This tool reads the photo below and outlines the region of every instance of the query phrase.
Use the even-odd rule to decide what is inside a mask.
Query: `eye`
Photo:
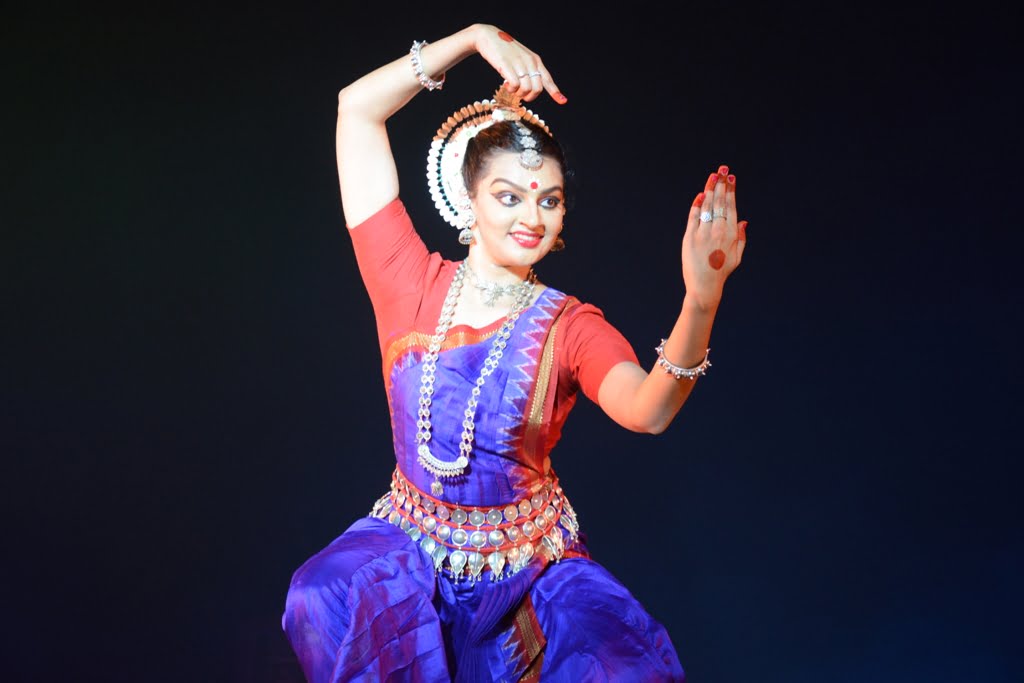
[[[557,208],[561,204],[561,200],[557,197],[546,197],[542,199],[540,203],[543,208],[549,209],[553,209]]]
[[[499,203],[507,207],[515,206],[517,204],[521,201],[518,196],[510,192],[504,192],[496,195],[495,196]]]

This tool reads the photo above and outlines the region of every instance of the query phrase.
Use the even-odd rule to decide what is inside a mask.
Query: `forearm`
[[[407,53],[393,61],[365,75],[344,88],[339,92],[339,116],[356,117],[367,123],[383,123],[412,99],[422,88],[412,66],[410,55]],[[476,51],[476,35],[483,27],[476,23],[451,35],[423,46],[419,52],[424,74],[436,80],[440,79],[443,74]]]
[[[634,419],[654,434],[665,430],[673,420],[693,390],[696,379],[676,379],[656,363],[640,387],[634,400]],[[679,316],[663,347],[663,354],[672,364],[685,368],[696,367],[704,360],[708,347],[717,307],[707,308],[696,305],[690,297],[686,296]]]
[[[599,402],[604,410],[617,422],[632,431],[656,434],[664,431],[671,423],[693,390],[696,379],[676,379],[656,363],[649,372],[633,364],[622,363],[611,371],[601,386]],[[665,343],[663,351],[666,358],[675,365],[686,368],[698,366],[705,358],[717,307],[708,308],[697,305],[692,297],[685,297],[680,313]]]
[[[737,221],[735,196],[736,180],[724,164],[707,179],[703,193],[698,194],[690,208],[682,248],[682,267],[686,294],[680,315],[662,350],[665,359],[678,368],[692,368],[702,364],[707,351],[713,322],[721,300],[725,280],[740,263],[746,242],[746,221]],[[693,390],[696,378],[676,378],[658,364],[646,374],[636,364],[619,364],[626,366],[609,391],[609,404],[615,412],[607,411],[621,424],[636,431],[659,433],[668,427]]]
[[[346,222],[351,227],[360,223],[399,195],[399,180],[386,129],[386,121],[423,88],[412,66],[410,55],[406,54],[358,79],[339,93],[336,146],[342,204]],[[420,56],[425,75],[439,79],[443,73],[475,51],[477,33],[484,29],[479,25],[474,25],[421,48]]]

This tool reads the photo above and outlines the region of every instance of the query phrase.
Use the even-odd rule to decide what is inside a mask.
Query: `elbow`
[[[659,422],[659,423],[647,425],[645,427],[642,431],[647,434],[654,435],[659,435],[666,431],[670,423],[671,422],[665,422],[663,423]]]
[[[348,94],[348,86],[338,92],[338,113],[339,119],[347,107],[352,97]]]
[[[360,107],[359,99],[361,97],[358,90],[354,90],[351,84],[340,90],[338,94],[338,115],[340,119],[343,114],[347,114],[358,110]]]
[[[670,427],[676,416],[677,412],[673,412],[647,416],[634,422],[632,429],[636,432],[653,435],[659,435],[663,433]]]
[[[672,421],[671,417],[667,419],[655,419],[635,422],[627,426],[630,430],[636,433],[654,435],[659,435],[666,431]]]

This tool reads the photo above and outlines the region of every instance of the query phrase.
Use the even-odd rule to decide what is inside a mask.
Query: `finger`
[[[738,214],[736,206],[736,176],[732,174],[727,176],[726,209],[727,216],[732,220],[738,219]]]
[[[544,73],[539,65],[533,65],[526,73],[523,80],[523,85],[529,88],[529,92],[523,96],[523,100],[527,102],[532,101],[538,97],[544,90]]]
[[[506,79],[509,84],[508,91],[516,93],[521,96],[523,95],[523,88],[524,82],[528,84],[527,74],[528,70],[524,68],[522,64],[512,64],[508,69],[505,75]]]
[[[704,192],[701,193],[702,202],[700,210],[698,214],[699,218],[698,227],[702,227],[706,226],[710,228],[713,218],[712,214],[713,198],[718,179],[718,173],[712,173],[707,179],[705,185]]]
[[[692,203],[687,219],[682,241],[682,246],[684,257],[688,249],[692,248],[692,245],[700,225],[700,214],[705,197],[705,193],[702,192],[697,195]]]
[[[733,174],[728,174],[720,183],[724,188],[723,208],[719,212],[723,214],[724,228],[724,239],[727,244],[731,244],[736,241],[738,232],[737,222],[738,218],[736,211],[735,204],[736,176]],[[721,170],[728,170],[725,166]]]
[[[713,207],[717,210],[715,215],[722,215],[726,207],[725,203],[727,190],[727,182],[729,171],[728,166],[723,165],[718,168],[716,175],[715,195]]]
[[[737,252],[737,266],[741,263],[744,250],[747,242],[746,233],[747,221],[740,221],[737,226],[738,231]]]
[[[696,230],[700,223],[700,215],[706,194],[702,192],[695,197],[688,215],[686,230],[688,232]]]
[[[567,104],[567,98],[560,90],[556,83],[555,83],[547,69],[542,66],[541,70],[543,74],[543,78],[544,88],[555,101],[561,105]]]
[[[516,70],[514,66],[508,65],[504,65],[497,69],[502,78],[504,79],[503,86],[508,92],[515,92],[519,86],[519,80],[516,76]]]
[[[528,69],[521,59],[517,59],[514,61],[504,61],[499,71],[505,80],[507,89],[511,92],[521,95],[524,84],[529,87]]]
[[[533,88],[530,94],[523,99],[526,101],[532,101],[538,97],[542,92],[547,91],[552,98],[560,104],[565,104],[568,100],[561,92],[550,73],[544,65],[538,61],[538,63],[527,74]]]
[[[728,180],[728,167],[723,165],[719,167],[716,180],[714,196],[712,204],[713,221],[711,226],[713,235],[727,236],[729,219],[726,213],[726,199]]]
[[[529,101],[535,98],[539,93],[541,89],[541,83],[532,77],[537,70],[528,63],[521,62],[516,65],[517,94],[524,101]]]

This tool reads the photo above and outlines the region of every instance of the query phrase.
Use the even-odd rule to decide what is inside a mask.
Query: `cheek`
[[[495,237],[505,233],[510,225],[510,219],[500,211],[491,210],[483,214],[477,214],[477,224],[480,230],[489,237]]]

